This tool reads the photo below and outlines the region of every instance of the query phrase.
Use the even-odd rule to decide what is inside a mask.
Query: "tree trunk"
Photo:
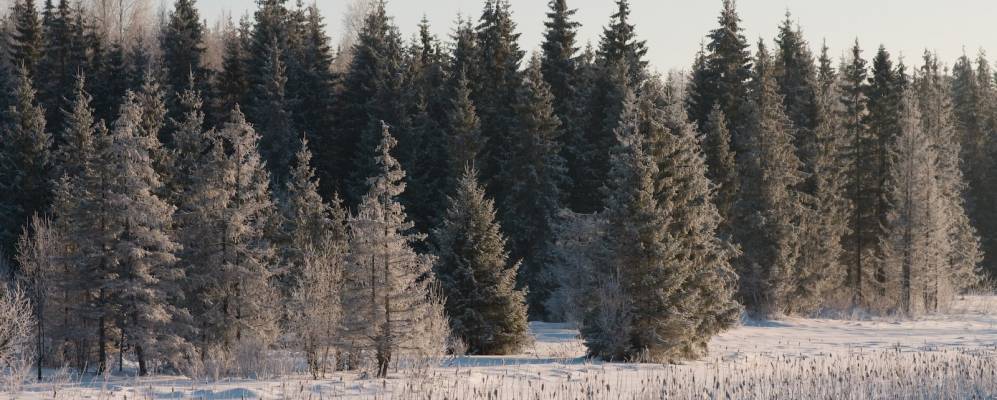
[[[136,348],[136,355],[139,366],[139,376],[147,376],[148,374],[146,363],[142,346],[136,345],[135,350]]]

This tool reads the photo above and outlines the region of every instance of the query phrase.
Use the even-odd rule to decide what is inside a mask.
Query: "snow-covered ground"
[[[199,382],[173,377],[134,378],[114,377],[81,381],[64,378],[30,385],[16,398],[169,399],[191,398],[206,399],[532,399],[746,399],[750,398],[825,399],[988,399],[997,398],[997,296],[974,296],[961,299],[951,313],[912,320],[868,319],[833,320],[789,318],[776,321],[751,321],[714,339],[707,359],[680,365],[640,365],[590,362],[583,358],[584,348],[573,327],[561,324],[532,323],[537,342],[522,355],[505,357],[468,357],[451,360],[443,367],[421,372],[397,373],[385,380],[361,380],[354,374],[339,374],[317,382],[302,374],[267,380],[232,379],[215,382]]]

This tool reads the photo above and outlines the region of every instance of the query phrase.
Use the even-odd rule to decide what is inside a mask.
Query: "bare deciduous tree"
[[[24,292],[18,288],[11,288],[3,284],[0,288],[0,384],[0,388],[11,393],[18,392],[30,371],[34,357],[33,334],[35,323],[32,315],[33,311],[30,302]]]

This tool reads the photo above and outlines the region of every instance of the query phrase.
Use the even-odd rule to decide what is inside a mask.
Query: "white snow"
[[[163,376],[139,379],[132,377],[89,378],[83,381],[57,377],[29,385],[17,398],[32,399],[158,399],[162,398],[233,399],[263,398],[274,399],[530,399],[791,398],[862,399],[871,398],[952,399],[997,397],[997,296],[971,296],[960,299],[951,313],[908,320],[875,318],[855,319],[817,319],[787,318],[774,321],[750,321],[714,339],[706,359],[672,366],[591,362],[584,358],[584,348],[574,328],[566,324],[531,323],[536,343],[522,355],[505,357],[464,357],[450,360],[442,367],[422,372],[396,372],[387,380],[362,380],[354,373],[340,373],[318,382],[301,373],[270,380],[229,379],[216,382],[197,382],[184,378]]]

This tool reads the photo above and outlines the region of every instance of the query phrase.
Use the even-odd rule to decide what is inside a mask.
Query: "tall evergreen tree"
[[[11,10],[12,30],[10,34],[9,54],[11,61],[15,68],[23,68],[29,77],[35,78],[36,68],[42,56],[43,46],[43,30],[37,9],[34,0],[16,0]]]
[[[76,39],[73,34],[73,23],[69,0],[59,0],[57,8],[49,8],[51,0],[46,2],[46,16],[43,20],[44,41],[37,71],[38,93],[39,101],[47,110],[46,120],[53,131],[61,133],[63,126],[63,110],[68,110],[70,106],[66,93],[71,92],[74,86],[74,81],[82,66],[82,57],[78,54],[73,54]],[[60,135],[56,133],[54,141],[59,144],[63,141]]]
[[[80,73],[76,78],[73,94],[70,98],[72,102],[72,107],[63,112],[66,125],[61,135],[63,139],[61,143],[57,143],[55,149],[54,176],[58,178],[79,176],[87,166],[88,158],[93,156],[96,137],[99,128],[91,104],[92,98],[86,90],[86,77]]]
[[[738,172],[736,162],[736,157],[731,147],[731,132],[727,126],[725,114],[720,110],[719,105],[715,105],[704,128],[702,141],[708,169],[707,176],[716,186],[715,202],[722,219],[720,232],[729,236],[731,232],[732,213],[736,202],[738,190]]]
[[[511,6],[507,0],[487,0],[477,30],[479,56],[476,61],[478,64],[479,82],[476,86],[474,102],[481,121],[481,133],[488,141],[489,145],[483,149],[478,165],[481,170],[483,184],[496,195],[496,203],[503,204],[506,190],[512,183],[504,180],[500,173],[507,170],[513,142],[512,133],[514,128],[516,112],[514,108],[523,79],[520,68],[525,52],[520,49],[518,41],[520,34],[516,32],[516,23],[512,20]]]
[[[284,220],[283,230],[288,242],[282,252],[288,270],[282,280],[286,288],[292,290],[302,285],[306,267],[313,252],[323,251],[325,247],[332,246],[331,250],[341,258],[345,255],[345,242],[347,238],[345,222],[345,211],[337,199],[331,204],[326,203],[320,195],[318,189],[319,185],[311,164],[312,155],[306,139],[302,139],[296,157],[296,162],[287,185],[287,201],[283,208]]]
[[[330,188],[340,188],[350,206],[357,205],[366,190],[366,179],[375,171],[369,156],[380,142],[381,120],[400,130],[403,121],[402,90],[400,78],[403,72],[403,58],[400,34],[385,10],[384,4],[379,2],[374,11],[367,15],[355,46],[350,67],[344,79],[344,87],[338,98],[338,120],[335,138],[337,155],[323,155],[336,164],[320,169],[327,171],[321,178]]]
[[[111,230],[110,235],[114,238],[112,246],[103,250],[108,261],[106,273],[113,277],[106,286],[108,306],[114,310],[114,322],[129,345],[134,349],[139,366],[139,375],[148,375],[148,361],[159,359],[161,350],[167,354],[177,354],[177,346],[183,346],[182,334],[187,333],[187,314],[178,307],[183,298],[179,286],[184,277],[183,270],[175,265],[179,245],[169,236],[174,208],[156,195],[162,182],[153,167],[152,151],[159,148],[157,137],[143,134],[141,125],[143,116],[142,108],[135,97],[129,93],[124,102],[103,159],[110,163],[110,179],[106,187],[107,193],[103,200],[109,213],[103,223]]]
[[[272,175],[273,181],[279,183],[285,182],[289,175],[297,149],[297,141],[286,91],[288,79],[284,53],[277,42],[272,42],[269,48],[269,58],[265,61],[261,71],[268,74],[268,80],[256,82],[260,87],[254,87],[255,97],[251,103],[250,113],[256,117],[255,127],[261,136],[260,143],[260,151]]]
[[[807,312],[815,310],[825,302],[828,294],[845,285],[846,271],[843,256],[844,237],[848,232],[849,223],[846,167],[844,153],[848,138],[844,123],[844,107],[841,101],[841,90],[825,46],[820,59],[819,85],[816,89],[813,138],[809,148],[800,152],[809,155],[812,170],[804,187],[807,193],[811,195],[803,225],[809,227],[804,233],[796,284],[793,296],[795,300],[790,311]]]
[[[529,342],[525,293],[515,288],[519,264],[510,261],[505,239],[496,220],[493,201],[486,198],[484,190],[477,183],[474,168],[467,167],[458,182],[444,221],[435,232],[434,238],[439,250],[435,272],[446,300],[446,306],[453,332],[465,342],[471,354],[513,354]]]
[[[583,128],[578,132],[574,132],[568,143],[568,167],[572,181],[572,188],[568,202],[572,210],[579,213],[594,213],[604,208],[605,198],[601,192],[611,166],[609,152],[615,141],[613,132],[618,127],[626,93],[633,90],[627,82],[626,66],[618,63],[608,65],[597,62],[592,68],[596,75],[592,80],[590,92],[586,93],[587,100],[584,106]]]
[[[816,103],[817,67],[813,56],[803,35],[801,28],[793,26],[791,15],[787,11],[786,18],[780,28],[776,43],[778,47],[775,57],[776,77],[786,112],[795,126],[794,143],[798,150],[798,156],[804,163],[804,170],[809,175],[813,174],[814,155],[812,153],[814,138]],[[808,193],[812,193],[812,186],[807,188]]]
[[[879,227],[875,212],[878,199],[872,189],[873,175],[876,166],[871,151],[874,147],[866,118],[868,112],[867,81],[868,74],[867,63],[862,57],[862,51],[857,41],[851,51],[850,57],[842,69],[842,102],[844,106],[844,126],[848,137],[845,152],[847,170],[848,200],[850,204],[850,234],[845,243],[847,273],[847,285],[852,293],[852,302],[858,306],[867,305],[865,297],[865,289],[875,267],[875,250],[879,242],[877,234]]]
[[[883,238],[884,265],[896,271],[898,292],[898,306],[905,314],[909,314],[916,308],[924,311],[926,305],[914,300],[919,288],[926,287],[927,273],[943,262],[943,247],[945,230],[941,221],[941,198],[935,180],[935,171],[937,160],[931,140],[922,128],[919,106],[913,90],[909,90],[902,99],[902,116],[900,120],[901,131],[891,146],[891,155],[897,162],[890,165],[890,185],[892,206],[888,216],[887,234]]]
[[[931,311],[938,311],[947,306],[952,297],[978,282],[978,268],[982,258],[979,238],[965,208],[967,186],[961,169],[960,148],[958,138],[957,121],[950,83],[943,74],[936,56],[925,54],[925,63],[914,84],[919,99],[922,129],[929,138],[936,160],[934,182],[941,205],[938,212],[944,225],[943,235],[947,246],[940,246],[942,260],[932,275],[935,281]]]
[[[477,115],[476,108],[471,97],[470,83],[462,71],[455,82],[450,107],[447,117],[448,151],[450,166],[451,186],[456,188],[457,172],[474,165],[486,143],[481,134],[480,120]]]
[[[237,26],[231,23],[226,27],[222,41],[222,61],[221,70],[215,76],[212,89],[214,101],[210,103],[209,125],[221,125],[227,120],[228,114],[236,105],[249,104],[248,98],[250,85],[248,71],[251,26],[248,18],[243,18]]]
[[[50,152],[52,144],[52,136],[46,131],[45,110],[36,102],[36,92],[27,68],[21,66],[14,102],[4,113],[0,134],[0,190],[5,193],[0,204],[0,253],[5,257],[13,257],[16,243],[20,234],[21,227],[27,224],[32,215],[45,211],[50,206],[52,189],[49,181],[51,177],[52,159]]]
[[[905,79],[894,66],[889,52],[882,45],[874,58],[867,92],[869,108],[866,117],[866,124],[869,128],[868,149],[869,164],[872,168],[867,185],[864,189],[873,201],[871,220],[867,223],[872,227],[874,243],[879,243],[884,233],[882,229],[888,209],[889,197],[886,186],[890,168],[889,145],[894,142],[899,130],[898,124],[900,97],[903,92],[903,80]],[[875,269],[873,276],[874,280],[869,282],[878,293],[884,293],[886,282],[889,278],[882,264],[874,261]],[[877,259],[881,256],[877,248]]]
[[[746,122],[747,116],[743,102],[747,97],[748,88],[747,83],[751,75],[751,56],[748,42],[743,35],[740,18],[737,12],[735,0],[724,0],[723,9],[718,20],[720,25],[708,35],[709,41],[701,61],[697,60],[697,64],[703,64],[701,71],[694,78],[689,102],[691,118],[701,127],[705,127],[714,105],[718,105],[728,119],[727,124],[732,133],[732,142],[735,150],[740,153],[745,143],[741,136],[742,127]]]
[[[548,4],[547,20],[545,24],[546,29],[542,46],[542,71],[544,79],[550,86],[554,101],[555,113],[564,125],[561,130],[568,131],[567,123],[575,118],[576,114],[577,94],[576,83],[578,71],[576,59],[576,53],[580,50],[577,46],[577,30],[582,25],[572,19],[578,10],[568,8],[567,0],[551,0]]]
[[[997,186],[993,185],[994,148],[995,142],[991,134],[997,131],[997,94],[994,84],[994,76],[986,56],[981,52],[974,63],[965,55],[958,60],[952,70],[952,92],[962,163],[962,168],[968,188],[966,192],[967,210],[975,227],[980,231],[985,258],[983,264],[992,277],[997,273],[997,257],[997,215],[989,205],[997,196]]]
[[[295,60],[288,67],[287,97],[296,132],[306,134],[313,139],[315,151],[319,159],[336,156],[334,152],[326,154],[338,145],[333,139],[333,127],[336,122],[333,110],[335,95],[336,76],[332,72],[333,57],[326,31],[326,25],[315,3],[306,7],[300,49],[284,56]],[[319,163],[315,166],[325,166]]]
[[[196,89],[193,80],[184,91],[177,96],[178,111],[182,116],[179,120],[171,118],[169,125],[171,134],[170,158],[172,163],[171,171],[164,185],[165,192],[172,205],[182,208],[186,200],[184,195],[193,183],[193,175],[202,161],[210,146],[210,137],[214,134],[204,131],[205,117],[201,95]]]
[[[720,217],[709,198],[711,190],[705,176],[705,166],[690,125],[680,128],[685,120],[684,102],[675,101],[673,110],[666,111],[649,99],[639,108],[631,94],[618,132],[619,144],[614,150],[612,180],[607,182],[611,195],[607,210],[610,257],[593,279],[593,296],[582,327],[582,334],[590,353],[608,359],[671,361],[698,356],[704,351],[709,338],[731,326],[739,314],[739,306],[733,301],[734,277],[728,261],[733,249],[714,235]]]
[[[635,26],[629,22],[630,12],[629,0],[616,0],[617,10],[612,16],[611,24],[604,30],[600,40],[598,56],[604,63],[608,65],[620,63],[624,65],[626,69],[627,83],[633,88],[639,88],[646,77],[646,70],[648,63],[644,59],[647,53],[646,42],[637,40],[635,32]]]
[[[257,339],[266,343],[275,334],[274,293],[270,283],[275,253],[269,237],[275,212],[270,193],[270,180],[257,149],[259,138],[237,107],[230,120],[211,140],[211,146],[193,175],[193,182],[186,195],[187,203],[179,212],[179,235],[183,250],[181,259],[189,277],[185,292],[190,312],[196,316],[197,335],[189,339],[197,344],[204,358],[212,348],[230,353],[240,341]],[[204,241],[204,237],[216,237],[211,241]]]
[[[178,93],[185,89],[193,78],[196,88],[203,91],[206,87],[208,70],[204,66],[204,54],[206,50],[205,39],[205,30],[196,5],[196,0],[176,0],[170,13],[161,37],[161,45],[166,76],[165,83],[169,89],[169,93]]]
[[[358,208],[358,213],[349,219],[351,240],[344,295],[344,307],[352,311],[344,321],[344,342],[348,343],[353,354],[359,357],[372,357],[376,364],[376,376],[385,377],[393,360],[401,354],[403,349],[410,349],[427,332],[436,300],[431,297],[431,286],[433,279],[429,277],[434,260],[432,256],[416,254],[412,246],[424,237],[409,232],[413,226],[397,198],[404,190],[404,172],[391,153],[397,142],[388,132],[388,128],[385,124],[382,128],[382,139],[375,155],[379,172],[368,180],[370,189]]]
[[[553,100],[549,85],[543,80],[540,57],[534,57],[531,62],[516,104],[517,118],[508,167],[503,171],[503,180],[513,184],[505,189],[506,196],[500,206],[503,227],[514,234],[510,247],[513,259],[523,260],[522,283],[528,288],[531,316],[538,318],[547,317],[543,306],[556,285],[549,270],[549,260],[544,259],[552,240],[557,216],[561,208],[561,190],[565,182],[565,169],[558,136],[563,132],[559,128],[560,122],[554,113]]]
[[[776,80],[773,62],[763,42],[760,42],[753,73],[751,119],[744,153],[738,154],[741,171],[741,188],[737,209],[737,222],[738,240],[744,252],[738,263],[741,280],[741,296],[747,306],[761,314],[776,314],[788,312],[793,302],[792,294],[797,263],[800,256],[801,219],[803,215],[803,195],[797,188],[803,180],[802,164],[797,157],[792,141],[792,122],[786,114]]]
[[[416,228],[422,231],[428,231],[439,224],[446,207],[446,194],[452,177],[448,162],[447,136],[443,132],[449,104],[445,104],[448,92],[445,86],[444,61],[439,49],[438,41],[430,32],[429,22],[424,18],[419,25],[419,36],[412,41],[405,58],[406,69],[403,78],[403,106],[405,110],[406,126],[399,138],[399,161],[408,174],[408,189],[401,198]]]

